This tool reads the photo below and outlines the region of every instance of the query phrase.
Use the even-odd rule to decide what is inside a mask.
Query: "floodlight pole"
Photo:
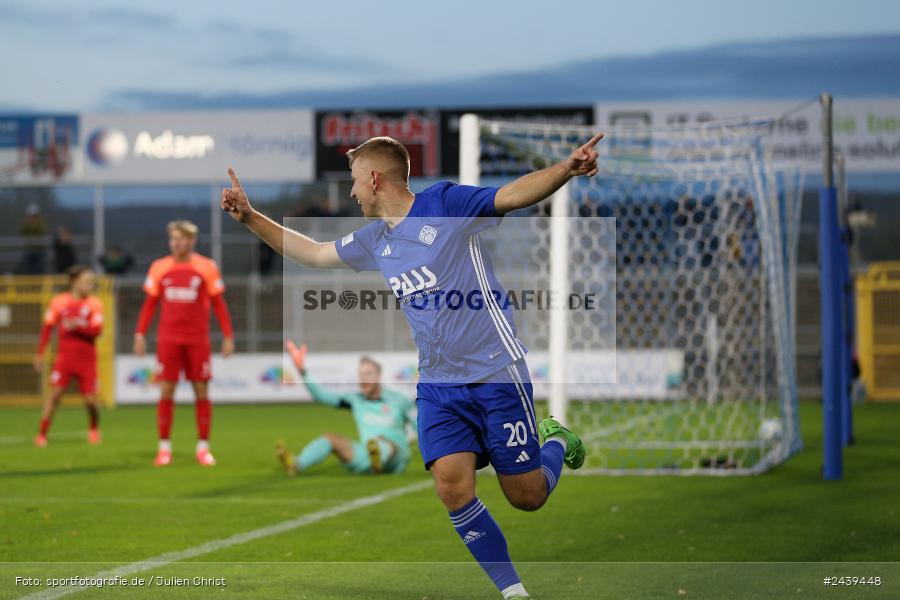
[[[843,474],[842,413],[841,372],[843,368],[841,346],[844,342],[841,273],[838,248],[842,245],[838,225],[837,194],[834,184],[832,114],[832,96],[824,92],[820,98],[822,109],[823,153],[823,186],[820,191],[819,202],[819,252],[821,319],[821,368],[823,403],[823,424],[824,478],[828,480],[840,480]]]
[[[99,271],[103,269],[101,258],[105,253],[105,213],[104,190],[102,184],[95,184],[94,188],[93,207],[93,234],[92,257],[90,261]]]

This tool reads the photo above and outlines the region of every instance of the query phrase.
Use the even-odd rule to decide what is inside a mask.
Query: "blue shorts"
[[[437,459],[450,454],[465,452],[475,452],[477,469],[491,464],[498,473],[510,475],[527,472],[540,467],[540,445],[537,433],[533,399],[533,389],[524,359],[520,359],[487,378],[491,383],[477,383],[454,386],[443,386],[419,383],[417,387],[418,441],[426,469]]]

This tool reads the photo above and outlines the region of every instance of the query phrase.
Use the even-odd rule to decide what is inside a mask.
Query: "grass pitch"
[[[0,600],[42,593],[49,597],[98,598],[160,598],[459,599],[500,597],[457,537],[418,459],[403,476],[349,476],[334,458],[302,477],[284,478],[273,456],[274,441],[284,438],[294,450],[323,431],[355,435],[349,414],[315,406],[216,406],[212,446],[220,465],[204,470],[193,462],[194,422],[192,407],[178,407],[173,434],[176,461],[168,469],[154,469],[155,408],[121,408],[103,413],[103,445],[91,448],[84,440],[85,417],[80,409],[66,409],[59,412],[46,449],[30,445],[38,420],[37,410],[2,410],[0,418]],[[855,411],[856,444],[845,452],[845,480],[825,483],[821,477],[821,412],[815,403],[803,403],[800,416],[807,449],[784,464],[758,477],[565,477],[546,507],[533,514],[509,508],[493,476],[479,478],[479,494],[502,527],[527,588],[537,600],[615,598],[895,598],[900,596],[900,563],[900,537],[900,405],[866,405]],[[77,590],[70,585],[48,588],[49,578],[119,574],[131,584]],[[857,585],[824,586],[824,577],[857,578]],[[881,585],[859,584],[859,578],[880,577]],[[28,586],[15,577],[41,579],[41,584]]]

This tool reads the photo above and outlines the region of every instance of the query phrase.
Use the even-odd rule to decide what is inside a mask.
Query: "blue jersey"
[[[493,273],[492,263],[483,250],[479,232],[498,225],[503,218],[495,212],[494,199],[497,189],[458,185],[442,181],[417,194],[407,217],[393,228],[380,219],[336,241],[336,249],[342,261],[356,270],[381,271],[405,313],[419,354],[419,382],[440,385],[459,385],[480,381],[524,356],[526,349],[517,338],[511,303],[506,301],[507,294]]]

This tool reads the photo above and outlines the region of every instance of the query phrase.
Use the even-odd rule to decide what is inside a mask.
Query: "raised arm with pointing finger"
[[[604,136],[601,132],[586,143],[573,151],[567,159],[541,170],[527,174],[503,186],[498,190],[494,200],[495,211],[500,215],[533,205],[549,197],[573,177],[584,175],[590,177],[594,176],[598,170],[597,162],[598,154],[594,147]]]
[[[221,206],[233,219],[246,225],[251,231],[275,250],[284,256],[304,266],[312,268],[340,268],[346,266],[336,252],[334,242],[318,242],[296,231],[282,226],[254,209],[251,205],[233,169],[229,167],[228,171],[231,181],[231,188],[222,189]]]
[[[257,236],[282,255],[304,266],[312,268],[337,268],[348,267],[340,257],[333,241],[319,242],[294,230],[282,226],[253,208],[233,169],[228,168],[232,188],[222,189],[221,206],[233,219],[244,224]],[[604,137],[601,132],[577,149],[566,159],[547,168],[523,176],[498,189],[494,199],[494,210],[500,215],[533,205],[547,198],[572,178],[581,175],[591,177],[598,172],[596,144]],[[406,184],[408,172],[403,176],[403,190],[397,189],[394,174],[387,170],[377,170],[380,165],[374,164],[355,175],[352,195],[362,207],[366,218],[381,218],[394,225],[406,215],[414,199]],[[382,202],[373,201],[365,202],[363,198],[371,192],[373,198],[379,192],[392,192],[392,184],[400,193]]]

